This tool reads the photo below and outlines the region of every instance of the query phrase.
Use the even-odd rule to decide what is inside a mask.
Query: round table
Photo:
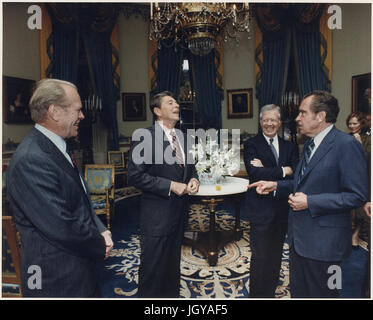
[[[240,201],[243,195],[247,190],[249,180],[243,178],[233,177],[225,177],[224,182],[214,185],[200,185],[198,193],[197,193],[190,197],[192,203],[203,203],[208,205],[210,211],[209,232],[198,232],[196,236],[192,239],[184,238],[184,244],[189,245],[203,253],[211,267],[217,265],[219,250],[224,247],[228,242],[237,241],[242,237],[242,231],[240,227]],[[235,225],[234,230],[222,231],[216,231],[215,228],[216,223],[215,214],[216,205],[226,201],[235,201]]]

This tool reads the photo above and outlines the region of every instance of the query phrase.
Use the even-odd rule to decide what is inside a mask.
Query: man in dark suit
[[[271,195],[263,196],[259,195],[253,190],[248,190],[246,197],[246,209],[250,223],[250,244],[252,252],[250,267],[250,297],[264,297],[273,298],[278,283],[283,247],[287,229],[287,222],[289,206],[286,199],[276,199]],[[281,115],[279,106],[273,105],[262,106],[260,113],[260,123],[262,132],[244,142],[244,162],[251,183],[261,180],[282,180],[291,178],[299,159],[297,146],[293,143],[284,140],[277,135],[279,129],[281,125]]]
[[[7,188],[10,205],[21,240],[21,273],[23,296],[28,297],[96,297],[100,295],[95,270],[96,261],[102,260],[107,257],[113,245],[110,234],[94,213],[82,178],[67,152],[65,139],[77,136],[79,123],[84,117],[81,110],[81,102],[76,87],[68,82],[51,79],[46,79],[39,82],[30,101],[31,117],[36,123],[17,149],[11,160],[8,173]]]
[[[277,181],[260,181],[249,185],[249,189],[255,187],[258,194],[266,194],[276,190],[276,197],[288,196],[290,206],[288,235],[291,247],[290,252],[290,283],[291,297],[298,298],[305,298],[338,297],[337,289],[341,279],[339,265],[343,258],[347,257],[351,250],[351,225],[350,210],[362,206],[368,199],[368,181],[366,163],[364,151],[360,143],[353,137],[340,131],[334,127],[339,111],[338,101],[330,93],[323,91],[314,91],[304,97],[299,108],[299,114],[296,120],[301,133],[311,138],[305,143],[301,160],[295,171],[293,180]]]
[[[138,296],[152,298],[179,297],[181,245],[183,236],[185,218],[188,212],[188,194],[195,194],[198,190],[199,184],[194,164],[189,164],[186,142],[182,133],[174,128],[179,118],[179,106],[171,93],[166,91],[156,95],[151,99],[150,107],[157,120],[151,128],[143,129],[134,133],[133,138],[134,143],[130,152],[128,171],[129,183],[143,191],[140,209],[140,236],[141,254],[139,272]],[[143,141],[136,141],[141,136]]]

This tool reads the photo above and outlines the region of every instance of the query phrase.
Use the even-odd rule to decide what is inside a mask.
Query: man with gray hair
[[[250,297],[257,298],[273,298],[277,286],[281,264],[282,251],[287,229],[287,214],[289,206],[286,200],[277,200],[271,195],[262,196],[257,194],[254,190],[248,190],[246,197],[246,208],[250,224],[250,245],[252,251],[250,277]],[[297,146],[290,142],[284,140],[278,136],[278,131],[281,125],[281,112],[278,106],[272,104],[261,107],[260,120],[261,132],[256,136],[244,142],[244,162],[251,183],[261,180],[271,180],[275,179],[282,180],[289,179],[292,175],[299,158]]]
[[[21,240],[21,274],[23,297],[96,297],[100,296],[95,269],[96,262],[106,258],[113,246],[111,235],[93,211],[86,187],[78,169],[74,164],[66,148],[66,139],[77,137],[79,122],[84,119],[81,102],[76,86],[69,82],[52,79],[40,80],[30,100],[31,117],[36,124],[23,140],[12,157],[7,178],[7,189],[10,205]],[[31,275],[39,275],[38,279],[30,285]],[[29,273],[29,270],[38,270],[37,274]]]
[[[261,195],[267,195],[275,191],[276,197],[287,199],[290,205],[288,226],[289,230],[288,234],[290,250],[289,262],[290,268],[290,292],[292,298],[337,298],[341,277],[339,264],[351,253],[351,210],[362,206],[367,201],[369,192],[369,182],[364,151],[361,144],[352,136],[338,130],[335,126],[339,112],[338,100],[328,92],[317,90],[305,95],[299,107],[299,113],[296,119],[300,133],[309,137],[304,146],[300,163],[295,170],[293,179],[284,181],[258,181],[247,186]]]

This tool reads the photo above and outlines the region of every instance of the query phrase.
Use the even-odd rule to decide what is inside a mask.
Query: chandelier
[[[226,42],[230,38],[235,39],[239,44],[238,32],[245,32],[249,33],[250,16],[249,3],[205,3],[196,2],[192,3],[165,3],[161,4],[155,3],[150,3],[150,40],[158,40],[158,47],[160,48],[162,40],[171,39],[173,46],[181,41],[186,43],[188,47],[193,54],[202,56],[208,54],[214,47],[215,43],[221,45],[222,40]]]

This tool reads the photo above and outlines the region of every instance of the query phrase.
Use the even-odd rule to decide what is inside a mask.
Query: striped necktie
[[[298,182],[302,176],[303,178],[303,176],[310,161],[312,152],[315,146],[314,140],[312,139],[311,138],[310,142],[306,148],[304,153],[303,156],[302,166],[300,172]]]
[[[179,145],[176,134],[173,132],[171,132],[172,140],[173,155],[176,156],[177,163],[182,169],[184,166],[184,164],[182,152]]]

